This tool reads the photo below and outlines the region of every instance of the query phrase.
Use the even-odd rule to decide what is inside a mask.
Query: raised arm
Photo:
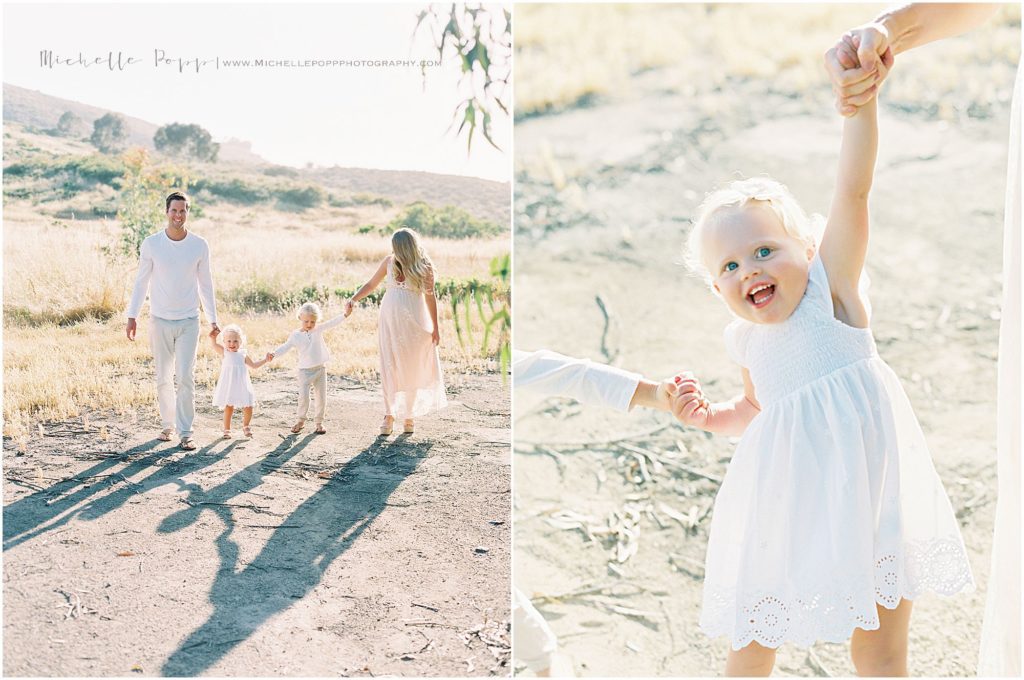
[[[869,321],[867,312],[858,292],[858,286],[867,251],[869,230],[868,197],[872,183],[878,143],[877,98],[862,106],[853,116],[845,118],[836,182],[825,231],[820,248],[820,255],[828,276],[837,318],[855,327],[867,327]]]
[[[225,350],[223,346],[219,342],[217,338],[219,333],[211,331],[208,335],[215,351],[220,355],[223,356]]]
[[[322,332],[329,330],[341,324],[348,316],[344,313],[333,318],[318,324],[317,323],[316,329]]]
[[[701,389],[699,382],[691,373],[685,373],[678,376],[676,395],[671,397],[672,411],[676,418],[687,425],[711,432],[728,436],[738,436],[742,434],[750,422],[760,411],[760,406],[755,397],[753,384],[748,371],[745,367],[742,372],[744,392],[725,402],[709,403]]]
[[[881,83],[894,63],[894,55],[934,41],[966,33],[985,22],[999,9],[999,3],[910,3],[885,12],[866,24],[847,31],[826,54],[825,61],[837,95],[837,107],[843,115],[851,115],[874,96],[867,89],[873,82]],[[856,56],[844,57],[852,51]]]
[[[350,314],[354,304],[368,295],[379,286],[387,274],[387,268],[391,255],[384,258],[373,275],[352,297],[346,304],[346,314]]]

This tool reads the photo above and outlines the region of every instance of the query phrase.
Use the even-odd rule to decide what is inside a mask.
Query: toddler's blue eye
[[[762,247],[757,250],[757,255],[760,257],[766,257],[771,254],[771,249],[768,247]]]
[[[724,266],[724,270],[727,271],[733,271],[738,268],[738,264],[735,262],[729,262]]]

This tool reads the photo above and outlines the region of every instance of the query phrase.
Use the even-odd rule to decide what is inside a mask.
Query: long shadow
[[[79,505],[121,483],[127,483],[127,478],[149,468],[172,452],[166,449],[154,452],[136,460],[129,460],[134,456],[150,451],[163,442],[154,439],[127,450],[119,455],[111,456],[67,479],[55,483],[47,488],[20,499],[3,508],[3,529],[4,551],[37,536],[67,523],[77,512],[70,512]],[[195,460],[201,460],[211,447],[207,447],[196,452]],[[127,462],[123,468],[116,467]],[[47,524],[58,517],[57,521]]]
[[[214,610],[207,622],[191,634],[166,661],[161,670],[164,676],[196,676],[206,671],[272,616],[288,608],[319,583],[325,570],[349,547],[384,509],[387,499],[426,456],[432,444],[389,443],[378,440],[346,463],[317,491],[280,522],[265,546],[252,562],[237,572],[239,550],[231,535],[235,522],[231,508],[220,504],[252,483],[258,471],[245,469],[223,484],[207,492],[196,487],[188,502],[193,506],[168,517],[159,527],[162,532],[178,531],[196,521],[204,508],[208,509],[224,520],[225,528],[216,541],[221,563],[209,596]],[[350,483],[360,477],[376,481],[372,489],[356,488]]]

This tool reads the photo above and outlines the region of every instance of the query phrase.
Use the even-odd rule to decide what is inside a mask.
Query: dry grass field
[[[46,195],[41,199],[7,198],[4,208],[4,436],[24,440],[39,422],[76,417],[89,410],[126,410],[155,407],[145,323],[134,345],[125,339],[123,314],[138,265],[132,258],[109,256],[103,249],[115,247],[120,234],[117,220],[92,216],[90,207],[116,201],[114,189],[101,185],[65,198]],[[353,289],[363,284],[390,249],[388,238],[376,232],[359,233],[360,227],[385,225],[400,213],[403,205],[320,206],[297,213],[261,206],[198,202],[199,213],[190,219],[190,227],[210,242],[221,325],[234,322],[244,327],[251,349],[262,353],[283,341],[296,322],[291,312],[246,310],[245,302],[257,295],[314,288]],[[326,336],[334,357],[328,371],[373,383],[377,378],[376,306],[364,305],[344,325]],[[508,238],[502,236],[459,240],[427,239],[425,244],[442,278],[488,280],[490,260],[509,251]],[[480,346],[481,324],[473,312],[472,342],[458,343],[450,306],[442,303],[442,361],[456,372],[494,371],[493,340],[486,354]],[[26,132],[18,126],[8,126],[9,160],[23,154],[79,155],[91,152],[84,144]],[[219,367],[216,355],[205,343],[201,347],[196,374],[199,385],[212,389]],[[257,382],[268,373],[291,369],[296,357],[286,355],[270,369],[256,373]],[[43,192],[42,180],[7,181],[7,191],[26,188]],[[335,296],[325,314],[341,313],[342,300]]]

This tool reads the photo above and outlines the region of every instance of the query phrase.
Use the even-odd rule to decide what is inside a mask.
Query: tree
[[[75,137],[83,133],[85,124],[82,119],[71,111],[65,111],[61,116],[56,127],[57,135],[65,137]]]
[[[117,216],[121,227],[120,252],[129,257],[137,257],[143,240],[166,224],[165,196],[175,189],[187,189],[191,181],[183,169],[171,166],[158,167],[151,164],[146,149],[136,148],[126,153],[123,158],[125,168],[120,192]],[[113,253],[113,248],[106,251]]]
[[[112,153],[124,149],[127,144],[128,134],[126,119],[118,114],[108,113],[94,121],[92,134],[90,138],[91,143],[103,153]]]
[[[216,161],[220,145],[212,141],[212,136],[208,131],[196,124],[185,124],[173,123],[159,128],[155,134],[153,139],[156,149],[173,156],[182,157],[188,157],[212,162]]]
[[[495,148],[499,148],[491,137],[492,121],[498,112],[507,117],[509,110],[512,44],[511,33],[511,13],[506,9],[497,10],[493,5],[470,5],[453,3],[447,11],[437,9],[432,5],[419,13],[416,28],[417,33],[423,25],[430,28],[440,61],[455,58],[461,61],[461,74],[459,86],[465,97],[456,107],[452,125],[461,120],[456,134],[460,135],[468,126],[467,151],[471,151],[474,131],[479,127],[485,139]],[[423,65],[423,76],[426,81],[426,64]]]

